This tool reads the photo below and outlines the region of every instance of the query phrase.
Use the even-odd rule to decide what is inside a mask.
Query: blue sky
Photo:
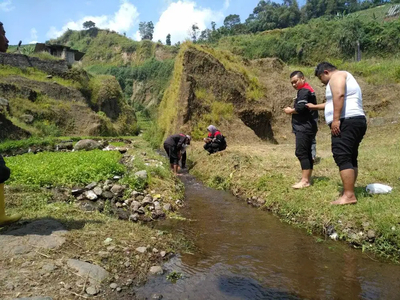
[[[222,25],[224,18],[230,14],[239,14],[243,22],[260,0],[78,0],[63,1],[59,0],[0,0],[0,21],[3,22],[11,45],[16,45],[21,39],[24,44],[36,42],[42,42],[60,35],[68,28],[77,30],[82,28],[82,23],[86,20],[93,20],[98,27],[111,29],[121,33],[125,32],[128,37],[138,40],[138,24],[142,21],[152,21],[155,25],[154,40],[161,39],[164,43],[167,33],[171,34],[173,44],[188,37],[188,31],[193,23],[197,23],[201,30],[210,27],[211,21],[215,21],[218,26]]]

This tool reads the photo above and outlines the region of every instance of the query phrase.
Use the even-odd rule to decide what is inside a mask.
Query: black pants
[[[0,154],[0,184],[5,182],[5,181],[9,179],[10,175],[10,170],[6,165],[4,160],[2,156]]]
[[[367,127],[366,118],[362,116],[345,119],[341,119],[340,126],[340,135],[331,137],[332,143],[332,151],[334,159],[340,171],[347,169],[353,169],[358,167],[358,149],[361,142],[365,134]]]
[[[183,154],[182,152],[181,159],[181,168],[185,168],[186,167],[186,163],[187,157],[186,150]]]
[[[164,148],[170,160],[170,164],[177,165],[178,165],[178,152],[175,145],[165,144],[164,142]]]
[[[226,144],[222,143],[210,142],[211,143],[207,143],[204,145],[204,149],[210,153],[210,154],[215,153],[219,151],[225,150],[226,148]]]
[[[299,159],[301,166],[302,170],[313,170],[312,144],[315,139],[316,133],[311,133],[295,132],[296,140],[296,147],[295,154],[298,159]]]

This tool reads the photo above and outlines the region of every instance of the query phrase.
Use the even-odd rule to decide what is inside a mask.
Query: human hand
[[[334,120],[331,124],[331,132],[333,136],[338,136],[340,133],[340,120]]]
[[[312,103],[308,103],[305,105],[308,109],[313,110],[317,109],[316,108],[316,105]]]
[[[293,110],[291,107],[286,107],[285,109],[284,107],[284,112],[287,114],[292,114]]]

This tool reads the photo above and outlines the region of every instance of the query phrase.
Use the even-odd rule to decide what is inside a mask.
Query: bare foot
[[[293,189],[300,189],[305,188],[310,186],[310,183],[306,182],[303,182],[301,181],[292,186]]]
[[[331,202],[331,205],[339,205],[356,204],[357,202],[357,198],[356,200],[355,196],[348,198],[350,197],[345,196],[341,196],[340,198],[335,201]]]

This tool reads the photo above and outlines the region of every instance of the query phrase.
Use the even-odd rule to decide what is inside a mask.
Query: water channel
[[[183,253],[173,258],[164,265],[165,275],[150,278],[146,285],[136,290],[137,296],[149,299],[155,294],[163,295],[163,299],[303,299],[400,299],[400,266],[378,261],[359,251],[352,249],[343,243],[331,241],[318,242],[315,236],[307,235],[305,231],[281,222],[278,218],[269,213],[255,209],[226,192],[214,190],[204,186],[191,176],[186,174],[181,177],[186,186],[185,199],[186,206],[180,213],[190,221],[169,220],[158,225],[160,229],[172,232],[180,232],[193,241],[197,249],[195,254]],[[181,273],[183,277],[172,284],[165,276],[173,271]]]

